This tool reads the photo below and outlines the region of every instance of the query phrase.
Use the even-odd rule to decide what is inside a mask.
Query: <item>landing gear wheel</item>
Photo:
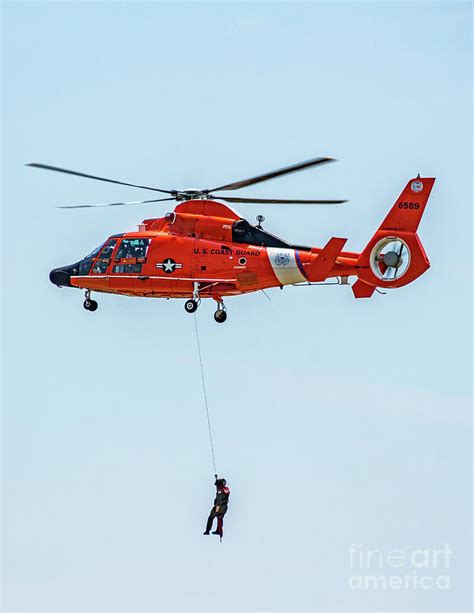
[[[219,310],[215,311],[214,316],[215,321],[219,323],[223,323],[225,322],[227,318],[227,314],[226,311],[221,309],[222,310]]]
[[[84,308],[89,311],[93,312],[97,310],[98,306],[98,305],[97,301],[91,299],[87,299],[87,297],[83,304]]]
[[[192,299],[186,301],[184,306],[187,313],[194,313],[197,309],[199,305],[198,306],[198,302]]]

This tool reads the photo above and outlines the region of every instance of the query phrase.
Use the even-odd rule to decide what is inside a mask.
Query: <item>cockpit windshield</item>
[[[105,243],[104,242],[90,253],[80,262],[79,269],[79,275],[84,276],[88,274],[91,268],[93,262],[101,250]]]

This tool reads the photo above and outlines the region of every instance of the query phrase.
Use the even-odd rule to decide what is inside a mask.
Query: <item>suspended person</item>
[[[211,533],[213,534],[219,535],[221,540],[223,535],[223,519],[228,507],[228,502],[230,494],[230,490],[227,486],[225,478],[219,478],[215,475],[216,496],[214,500],[214,505],[211,509],[207,522],[206,529],[203,535],[209,535],[214,520],[217,516],[217,529]]]

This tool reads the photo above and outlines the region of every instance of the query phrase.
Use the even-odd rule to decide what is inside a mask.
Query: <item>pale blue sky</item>
[[[3,270],[4,274],[3,549],[3,606],[5,610],[428,610],[470,609],[471,426],[471,3],[297,3],[181,3],[7,2],[3,4]],[[182,302],[101,296],[96,314],[85,312],[80,291],[54,288],[48,281],[49,269],[78,260],[112,233],[133,230],[142,219],[167,212],[162,206],[65,211],[55,205],[140,199],[148,193],[24,168],[25,162],[40,161],[120,179],[165,187],[202,187],[239,178],[319,155],[338,157],[339,163],[255,187],[251,195],[350,198],[350,204],[334,208],[242,207],[250,219],[263,212],[267,229],[297,243],[321,245],[332,235],[348,237],[348,250],[364,246],[409,178],[419,173],[438,177],[419,232],[433,267],[412,286],[357,302],[348,287],[291,288],[271,291],[228,300],[229,320],[222,327],[212,321],[213,304],[204,303],[198,313],[219,472],[227,475],[232,493],[224,543],[201,535],[214,492],[192,317],[185,313]],[[356,592],[348,587],[352,543],[383,550],[452,546],[451,591]]]

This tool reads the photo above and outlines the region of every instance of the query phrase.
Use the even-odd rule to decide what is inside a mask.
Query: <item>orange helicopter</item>
[[[396,288],[409,284],[431,266],[416,232],[435,180],[418,176],[410,180],[376,232],[361,253],[342,251],[347,239],[332,237],[323,248],[295,245],[277,237],[262,228],[263,217],[259,215],[254,226],[224,203],[339,204],[345,200],[327,200],[275,199],[220,196],[213,192],[235,190],[288,174],[334,161],[331,157],[320,157],[250,178],[209,189],[166,190],[114,180],[38,163],[29,166],[162,193],[167,197],[150,200],[93,205],[87,204],[61,208],[84,208],[98,206],[116,206],[177,200],[175,209],[163,217],[144,220],[138,227],[138,231],[110,236],[104,243],[78,262],[51,270],[50,279],[54,285],[85,289],[84,309],[95,311],[99,304],[91,298],[91,292],[122,294],[129,296],[185,299],[185,311],[194,314],[203,298],[213,298],[218,305],[213,318],[221,324],[228,318],[223,298],[288,285],[312,285],[334,278],[338,283],[347,284],[350,277],[356,277],[352,290],[356,298],[369,298],[379,288]]]

